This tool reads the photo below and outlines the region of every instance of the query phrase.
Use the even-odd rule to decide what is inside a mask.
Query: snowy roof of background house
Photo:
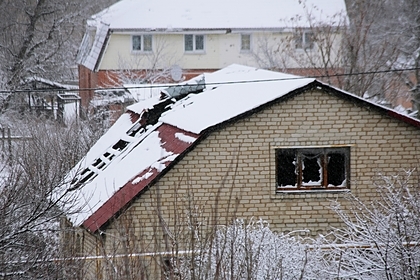
[[[127,113],[123,114],[104,136],[92,147],[84,159],[69,173],[68,178],[72,178],[81,171],[86,170],[95,175],[78,189],[78,205],[82,210],[79,214],[69,217],[75,225],[81,225],[93,232],[97,230],[141,192],[163,172],[169,168],[199,140],[206,130],[229,121],[295,91],[311,85],[334,89],[311,78],[306,78],[238,65],[232,65],[213,73],[204,74],[206,85],[204,92],[191,94],[169,105],[168,110],[163,113],[155,124],[147,127],[145,131],[131,136],[129,132],[133,130],[145,109],[150,109],[156,104],[161,104],[162,100],[157,96],[129,106]],[[366,101],[361,98],[337,89],[337,92],[355,100],[377,107],[390,115],[420,127],[420,122],[389,109]],[[118,148],[118,143],[124,143],[123,148]],[[198,80],[203,77],[199,77],[192,80]]]
[[[310,13],[312,18],[316,21],[328,22],[331,17],[337,14],[346,12],[344,0],[308,0],[304,1],[292,0],[262,0],[258,1],[244,0],[180,0],[176,1],[168,0],[122,0],[93,16],[92,19],[108,24],[111,29],[163,29],[169,31],[179,29],[215,29],[224,28],[239,29],[248,28],[257,29],[290,27],[290,20],[296,22],[294,26],[309,27],[309,23],[306,14]]]
[[[102,51],[109,29],[109,25],[102,22],[98,22],[93,25],[89,25],[87,30],[84,35],[79,51],[76,58],[76,63],[83,65],[92,71],[95,70],[96,65]]]

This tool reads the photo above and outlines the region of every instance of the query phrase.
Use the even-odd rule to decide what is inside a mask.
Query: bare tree
[[[129,58],[121,57],[118,58],[118,68],[123,70],[115,70],[109,71],[107,77],[109,82],[104,86],[114,87],[123,84],[142,84],[147,83],[151,84],[160,83],[171,82],[172,80],[171,72],[172,68],[179,60],[170,46],[167,40],[164,36],[156,36],[153,46],[154,51],[150,53],[146,52],[142,54],[131,56]]]
[[[38,120],[34,119],[25,119],[23,127],[13,129],[14,135],[18,134],[26,136],[24,141],[20,138],[13,138],[11,152],[1,164],[0,181],[0,276],[9,279],[58,279],[63,270],[58,268],[63,263],[53,261],[60,257],[59,236],[59,219],[67,212],[78,211],[74,207],[74,196],[68,195],[69,190],[63,189],[63,177],[88,149],[96,137],[94,133],[85,127],[77,124],[70,127],[63,127],[43,121]]]
[[[386,102],[390,106],[395,106],[403,102],[408,103],[411,95],[415,106],[418,93],[419,69],[420,23],[419,14],[420,4],[416,1],[392,1],[384,0],[378,1],[346,0],[348,16],[340,14],[335,15],[330,18],[316,19],[311,12],[313,7],[305,6],[306,14],[296,16],[296,21],[303,17],[308,21],[309,27],[301,28],[292,20],[286,21],[291,31],[288,35],[284,36],[279,44],[271,44],[265,40],[260,40],[258,49],[254,55],[261,67],[275,69],[313,76],[351,92],[359,96],[379,102]],[[299,69],[306,70],[306,73],[296,71]],[[404,69],[415,69],[410,72]]]
[[[80,0],[76,1],[16,0],[2,0],[0,4],[0,57],[0,88],[12,90],[11,94],[6,94],[3,99],[8,97],[14,99],[12,103],[23,103],[22,94],[13,95],[13,90],[19,90],[28,83],[27,79],[35,76],[58,81],[75,80],[77,76],[75,65],[75,58],[84,30],[84,22],[92,13],[96,12],[106,4],[116,1],[104,0],[95,2]]]

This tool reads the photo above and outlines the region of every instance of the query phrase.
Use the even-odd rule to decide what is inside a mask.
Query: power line
[[[371,71],[352,73],[346,73],[327,75],[301,76],[283,78],[273,79],[248,80],[240,81],[229,81],[223,82],[205,83],[207,87],[211,85],[215,86],[219,85],[236,84],[256,83],[265,82],[274,82],[292,80],[311,79],[311,78],[315,79],[352,76],[367,75],[381,74],[386,73],[395,73],[409,71],[413,71],[420,70],[420,67],[416,67],[414,68],[394,69]],[[95,91],[100,90],[115,90],[138,89],[146,89],[161,88],[163,85],[144,84],[140,84],[137,86],[129,86],[125,87],[121,86],[117,87],[111,87],[103,88],[99,87],[95,88],[71,88],[67,89],[47,88],[32,89],[10,90],[0,90],[0,93],[25,93],[48,92],[48,91],[55,92],[59,91],[66,92]],[[178,86],[178,84],[165,84],[165,87]]]

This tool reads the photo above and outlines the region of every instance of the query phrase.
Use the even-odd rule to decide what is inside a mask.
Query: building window
[[[204,50],[204,35],[197,35],[187,34],[189,35],[184,35],[184,48],[186,52],[203,52]]]
[[[132,50],[134,51],[151,52],[152,50],[152,35],[133,35],[132,38]]]
[[[295,36],[295,45],[296,49],[305,49],[303,50],[311,49],[315,46],[314,45],[313,39],[314,35],[312,32],[306,31],[300,31],[302,32],[298,32]]]
[[[284,148],[276,149],[276,178],[278,191],[297,190],[337,189],[342,189],[349,188],[350,147],[329,147],[327,148]]]
[[[251,35],[249,34],[241,34],[241,51],[250,51],[251,49]]]

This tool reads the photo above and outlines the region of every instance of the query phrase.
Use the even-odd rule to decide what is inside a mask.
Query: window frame
[[[313,50],[315,45],[314,42],[313,38],[314,36],[314,32],[307,30],[302,30],[304,31],[300,31],[296,32],[294,40],[295,40],[295,48],[298,50]],[[308,41],[308,38],[312,38],[310,39]]]
[[[240,51],[243,52],[250,52],[251,50],[252,41],[252,37],[251,34],[243,33],[244,34],[240,34]],[[248,48],[244,48],[244,37],[247,36],[248,38]]]
[[[206,36],[203,34],[184,34],[184,52],[187,53],[205,53],[206,41]],[[192,36],[192,48],[191,50],[187,50],[187,36]],[[202,45],[203,45],[202,49],[197,49],[197,37],[202,37]]]
[[[131,51],[134,53],[152,53],[153,51],[153,35],[151,34],[136,34],[131,36]],[[140,49],[135,49],[134,46],[135,48],[134,38],[140,38]],[[145,49],[145,41],[146,41],[145,37],[150,38],[150,49]]]
[[[342,146],[305,147],[279,147],[275,148],[275,176],[276,192],[289,192],[322,191],[350,190],[350,146]],[[317,158],[319,181],[315,182],[311,181],[305,182],[304,175],[305,158],[311,160],[311,156]],[[311,175],[309,167],[306,175],[314,177],[314,162],[308,164],[312,169]],[[329,184],[329,181],[342,180],[341,184]],[[339,175],[333,175],[329,174],[329,170],[338,172]],[[334,162],[329,166],[329,161],[334,154]],[[294,182],[291,184],[284,184],[288,182]],[[293,173],[295,177],[289,177]],[[282,160],[279,156],[283,156]],[[284,172],[282,176],[280,172]],[[287,160],[285,157],[289,157]],[[293,161],[291,162],[293,156]],[[289,162],[292,164],[287,164]]]

